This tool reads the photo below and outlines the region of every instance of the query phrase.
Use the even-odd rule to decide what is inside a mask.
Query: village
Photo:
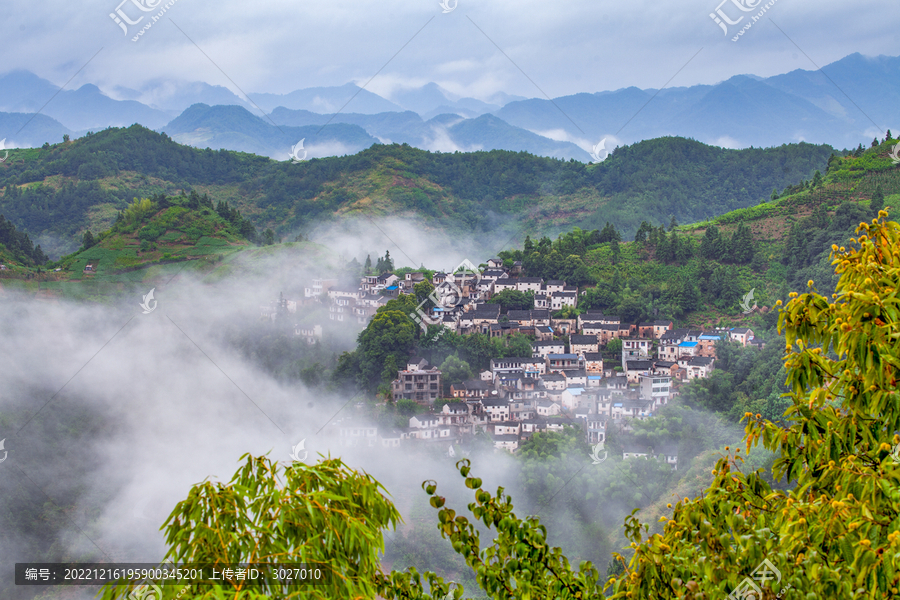
[[[521,276],[521,264],[505,265],[501,259],[492,259],[480,267],[459,268],[455,273],[436,272],[430,280],[435,290],[427,309],[422,305],[411,317],[424,328],[435,324],[460,335],[483,334],[494,338],[519,333],[532,337],[532,356],[497,358],[474,379],[452,383],[447,399],[441,370],[420,357],[410,357],[391,385],[392,401],[412,400],[421,406],[421,412],[410,417],[408,427],[388,430],[346,418],[332,425],[342,447],[397,447],[409,443],[447,444],[451,455],[454,447],[479,432],[489,435],[495,449],[513,452],[535,432],[561,430],[567,425],[583,430],[586,442],[601,450],[610,430],[629,431],[632,420],[648,418],[676,396],[681,383],[709,376],[716,364],[716,341],[731,340],[745,346],[762,347],[751,329],[742,327],[706,331],[675,327],[670,318],[637,323],[623,323],[620,317],[597,310],[563,311],[569,318],[553,317],[565,308],[578,309],[578,289],[563,281]],[[261,318],[273,318],[279,307],[289,313],[312,304],[327,305],[329,320],[365,326],[380,307],[401,294],[413,294],[416,285],[428,279],[422,272],[408,272],[401,276],[389,273],[363,276],[358,284],[340,284],[338,279],[313,279],[296,301],[283,298],[261,308]],[[505,290],[533,293],[534,306],[526,310],[510,310],[502,316],[501,306],[490,299]],[[654,456],[677,469],[677,452],[673,449],[624,448],[623,458]],[[294,333],[312,344],[323,337],[322,324],[297,324]]]

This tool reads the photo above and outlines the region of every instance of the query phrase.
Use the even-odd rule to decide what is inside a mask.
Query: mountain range
[[[286,94],[252,93],[245,99],[222,87],[199,82],[153,81],[140,90],[116,87],[105,92],[93,84],[64,90],[28,71],[13,71],[0,76],[0,139],[6,139],[6,147],[34,147],[110,127],[123,127],[138,123],[189,145],[250,152],[285,161],[302,138],[308,158],[355,153],[375,143],[403,143],[430,151],[514,150],[567,160],[591,162],[590,148],[606,137],[606,148],[664,136],[680,136],[727,148],[768,147],[803,141],[850,149],[881,135],[900,119],[900,57],[851,55],[816,71],[798,70],[766,78],[741,74],[716,84],[664,89],[625,89],[550,98],[525,98],[499,94],[483,99],[458,97],[435,83],[394,91],[388,99],[350,83],[340,86],[303,88]]]

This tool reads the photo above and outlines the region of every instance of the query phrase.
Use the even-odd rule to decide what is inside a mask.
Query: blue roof
[[[388,290],[392,290],[391,291],[399,289],[397,288],[399,287],[395,285],[393,286],[389,286],[384,289]]]
[[[597,380],[604,378],[603,377],[602,375],[601,375],[589,375],[586,377],[590,380],[598,379]]]
[[[553,359],[577,359],[579,355],[575,354],[548,354],[548,358],[552,360]]]
[[[698,343],[699,342],[694,342],[684,341],[679,344],[679,347],[695,347]]]
[[[704,340],[719,340],[722,338],[718,335],[702,335],[697,339]]]
[[[583,393],[584,392],[584,388],[580,387],[569,387],[571,388],[567,388],[567,391],[572,394],[579,395]]]

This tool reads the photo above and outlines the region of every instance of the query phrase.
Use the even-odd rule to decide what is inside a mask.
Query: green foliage
[[[474,374],[469,364],[459,358],[458,353],[449,356],[439,367],[442,373],[442,379],[444,390],[444,395],[449,395],[450,386],[473,378]]]
[[[501,313],[505,314],[510,310],[521,310],[532,309],[534,306],[534,293],[530,291],[523,292],[510,289],[506,289],[491,297],[490,303],[501,305]]]
[[[547,530],[536,517],[518,518],[514,512],[511,498],[499,487],[495,496],[481,488],[481,479],[469,476],[470,468],[468,459],[456,463],[460,473],[465,478],[465,486],[474,491],[475,502],[468,505],[473,521],[449,508],[445,508],[445,498],[436,495],[436,484],[427,481],[422,486],[430,497],[430,504],[439,510],[438,516],[441,535],[451,541],[455,550],[461,554],[474,573],[478,584],[492,598],[591,598],[599,591],[598,584],[599,574],[588,561],[581,564],[575,572],[561,550],[550,546],[547,541]],[[383,580],[379,594],[388,600],[398,598],[419,598],[424,596],[424,587],[417,572],[414,576],[393,572]],[[482,548],[480,537],[475,525],[479,521],[496,532],[492,544]],[[443,586],[431,584],[433,597],[438,598],[449,590]],[[431,573],[424,573],[426,581],[436,582],[436,577]],[[454,598],[460,598],[463,590],[454,590]]]
[[[271,579],[261,586],[250,586],[242,581],[230,585],[192,586],[189,598],[303,599],[372,598],[381,582],[379,554],[384,548],[382,529],[395,527],[400,521],[400,514],[384,494],[384,488],[370,476],[353,471],[339,459],[324,459],[311,466],[296,462],[282,470],[269,458],[244,455],[246,461],[228,484],[205,481],[192,487],[186,499],[178,504],[164,524],[168,549],[163,560],[193,564],[292,563],[316,564],[331,572],[326,584],[311,586],[288,585]],[[104,600],[125,599],[135,589],[134,583],[103,586],[100,597]],[[165,586],[165,593],[173,597],[179,587]]]
[[[408,418],[420,412],[422,408],[415,400],[407,399],[399,399],[396,404],[396,410],[398,414]]]
[[[813,597],[855,597],[880,598],[895,595],[900,579],[893,560],[900,548],[900,502],[895,491],[900,481],[900,467],[890,454],[900,441],[900,405],[896,375],[900,365],[895,349],[900,330],[900,302],[894,292],[900,282],[900,223],[880,221],[872,224],[861,222],[850,249],[832,248],[834,266],[840,277],[834,298],[819,295],[810,280],[808,292],[793,298],[779,316],[779,329],[786,333],[788,399],[786,427],[747,412],[747,449],[759,443],[777,455],[773,468],[774,479],[787,478],[792,487],[774,490],[761,472],[743,473],[739,468],[740,456],[731,453],[717,462],[713,482],[701,497],[678,502],[662,533],[644,537],[648,527],[632,517],[626,524],[635,552],[626,571],[610,584],[611,598],[676,597],[722,594],[734,589],[766,558],[782,575],[779,586]]]

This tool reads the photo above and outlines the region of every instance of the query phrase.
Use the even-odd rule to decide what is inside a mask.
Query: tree
[[[819,170],[816,170],[812,182],[812,187],[817,188],[815,187],[820,187],[823,183],[823,179],[822,175]]]
[[[324,459],[310,466],[297,461],[283,468],[269,458],[244,455],[245,462],[228,484],[206,481],[192,486],[185,500],[178,503],[164,524],[168,548],[164,560],[179,563],[207,564],[266,563],[315,565],[322,570],[330,570],[327,580],[316,585],[300,586],[267,576],[262,584],[248,585],[246,581],[235,580],[228,584],[208,582],[204,585],[193,585],[184,598],[306,599],[373,598],[384,584],[379,557],[384,548],[383,529],[395,528],[402,518],[385,493],[385,488],[369,475],[357,472],[338,459]],[[119,580],[102,588],[99,596],[104,600],[144,597],[135,582]],[[174,598],[184,586],[162,585],[164,598]]]
[[[398,414],[408,418],[422,411],[422,407],[414,400],[410,399],[399,399],[396,404],[396,409]]]
[[[70,138],[69,134],[64,134],[63,137],[63,141],[64,143],[68,143],[70,140]]]
[[[474,377],[470,364],[459,357],[458,353],[454,353],[446,358],[439,368],[442,374],[442,380],[444,389],[443,392],[445,396],[449,396],[450,386],[454,384],[459,384]]]
[[[894,492],[900,482],[900,467],[890,454],[900,440],[900,405],[897,401],[896,337],[900,335],[900,301],[893,292],[900,283],[900,223],[879,221],[873,224],[861,223],[849,249],[832,248],[833,263],[840,278],[834,298],[819,295],[810,281],[807,294],[791,293],[792,299],[779,315],[779,332],[784,332],[788,354],[785,360],[791,403],[782,426],[763,419],[761,414],[745,413],[747,450],[759,443],[777,455],[773,468],[774,479],[786,477],[790,487],[774,490],[762,472],[744,472],[738,448],[716,463],[713,484],[699,497],[678,502],[661,532],[645,537],[650,528],[633,517],[625,523],[635,553],[624,573],[609,584],[609,597],[617,599],[649,597],[711,597],[735,589],[765,559],[781,573],[778,585],[763,592],[768,599],[787,587],[809,597],[850,597],[862,593],[870,598],[891,597],[900,582],[892,558],[900,541],[896,526],[900,508]],[[697,577],[697,567],[714,557],[716,565]]]
[[[95,245],[95,240],[93,235],[89,229],[83,234],[82,243],[84,249],[88,249]]]
[[[371,274],[372,270],[372,263],[371,256],[367,254],[366,260],[364,264],[364,273],[367,275]]]
[[[606,350],[610,353],[617,354],[621,352],[623,344],[621,340],[617,337],[612,339],[608,342],[606,346]]]
[[[267,228],[263,233],[263,241],[264,245],[273,245],[275,242],[275,235],[273,230]]]
[[[646,241],[648,233],[652,230],[652,226],[646,221],[642,221],[635,235],[634,241],[641,243]]]
[[[409,316],[409,311],[394,310],[389,306],[385,306],[377,312],[365,329],[358,335],[358,347],[354,353],[358,353],[358,370],[356,377],[360,387],[371,389],[379,384],[388,384],[397,376],[397,368],[405,364],[414,345],[418,328]]]
[[[722,260],[724,253],[723,243],[718,228],[711,224],[706,230],[700,245],[700,255],[707,260]]]
[[[755,250],[755,245],[750,227],[740,221],[737,229],[732,236],[729,246],[728,256],[731,262],[739,264],[746,264],[752,261]]]
[[[491,298],[491,303],[499,304],[501,308],[501,312],[505,314],[510,310],[525,310],[534,308],[534,294],[530,291],[525,292],[509,289],[505,289]]]

